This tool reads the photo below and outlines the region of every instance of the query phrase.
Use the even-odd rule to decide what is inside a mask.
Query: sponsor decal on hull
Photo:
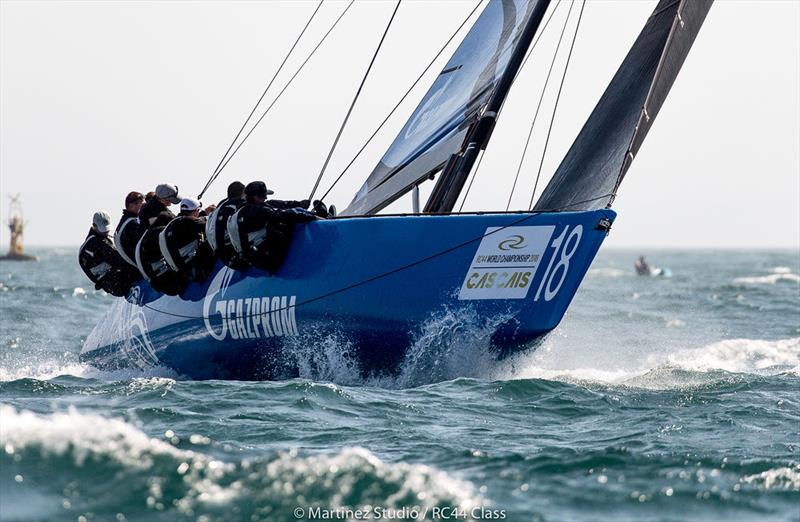
[[[123,322],[126,326],[126,333],[122,337],[121,350],[125,355],[125,359],[137,367],[143,370],[160,364],[155,348],[149,336],[149,331],[146,318],[142,308],[142,297],[139,287],[134,287],[129,294],[123,309]]]
[[[204,301],[203,316],[206,328],[211,337],[220,341],[230,338],[235,340],[242,339],[255,339],[298,335],[295,310],[296,296],[260,296],[225,299],[234,271],[226,267],[218,272],[210,284]]]
[[[478,248],[460,289],[459,300],[504,299],[524,299],[527,295],[546,248],[556,226],[516,226],[501,229],[497,227],[489,227]]]

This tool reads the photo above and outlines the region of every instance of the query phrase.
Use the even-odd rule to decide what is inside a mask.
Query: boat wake
[[[764,376],[787,374],[800,376],[800,337],[777,340],[743,339],[724,340],[693,348],[683,348],[647,356],[631,365],[628,360],[626,367],[618,369],[568,366],[571,348],[559,343],[559,339],[549,339],[543,348],[542,352],[520,357],[499,367],[491,377],[498,380],[525,379],[543,379],[585,384],[615,385],[655,389],[667,389],[703,386],[733,378],[737,374]],[[557,366],[549,364],[550,360],[557,360],[563,365]]]
[[[774,340],[754,339],[728,339],[698,346],[676,347],[638,355],[631,354],[623,360],[615,360],[619,355],[610,355],[597,364],[587,366],[577,361],[579,354],[584,362],[586,352],[603,353],[603,347],[578,344],[557,332],[545,339],[537,350],[521,353],[499,361],[491,345],[491,333],[509,317],[498,316],[487,321],[466,309],[455,312],[447,311],[433,317],[416,337],[397,375],[364,377],[353,354],[353,347],[346,340],[329,338],[313,346],[295,351],[301,378],[347,385],[361,385],[390,388],[408,388],[461,378],[503,381],[523,379],[543,379],[581,384],[617,385],[657,389],[679,388],[703,385],[738,374],[767,375],[791,374],[800,376],[800,337]]]
[[[93,379],[103,381],[123,381],[146,378],[165,378],[176,379],[181,377],[170,369],[162,366],[158,366],[142,370],[138,369],[100,370],[89,365],[77,362],[44,362],[33,365],[25,365],[12,368],[0,368],[0,382],[5,382],[30,379],[45,381],[61,377],[75,377],[85,379]]]

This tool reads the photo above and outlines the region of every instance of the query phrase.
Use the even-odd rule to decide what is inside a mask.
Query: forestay
[[[610,206],[623,179],[670,90],[708,12],[714,0],[661,0],[549,183],[535,206],[534,210],[592,210]]]
[[[394,141],[350,204],[341,214],[358,215],[376,213],[443,166],[451,155],[459,151],[470,127],[489,99],[495,84],[505,71],[512,51],[538,0],[491,0],[435,81]]]

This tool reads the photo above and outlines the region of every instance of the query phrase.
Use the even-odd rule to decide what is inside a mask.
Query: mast
[[[424,209],[425,212],[451,212],[474,165],[480,151],[486,148],[496,123],[497,114],[500,110],[528,50],[550,4],[550,0],[539,0],[532,13],[509,60],[509,64],[497,84],[483,112],[468,137],[467,144],[459,154],[452,155],[443,170]]]

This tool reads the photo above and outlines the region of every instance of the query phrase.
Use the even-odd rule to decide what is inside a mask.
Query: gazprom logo
[[[225,299],[229,287],[235,271],[225,266],[215,276],[209,286],[203,305],[203,317],[206,328],[212,338],[221,341],[230,336],[233,339],[251,339],[298,335],[295,312],[296,296],[260,296],[232,299]]]

